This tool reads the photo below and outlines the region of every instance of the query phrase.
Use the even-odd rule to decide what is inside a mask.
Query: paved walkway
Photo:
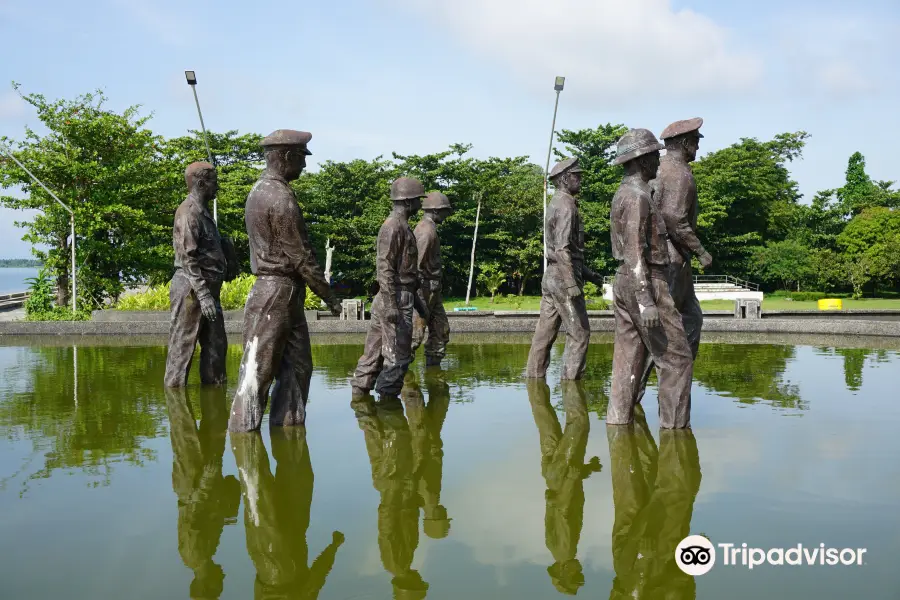
[[[0,311],[0,322],[9,321],[17,321],[25,319],[25,308],[16,309],[5,311]]]

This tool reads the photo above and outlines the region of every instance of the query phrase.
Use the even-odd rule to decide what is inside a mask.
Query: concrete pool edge
[[[707,315],[703,327],[704,332],[803,334],[900,337],[900,321],[832,319],[825,317],[796,319],[782,318],[749,319],[719,318],[714,315]],[[168,335],[169,325],[168,320],[132,320],[128,321],[60,321],[52,322],[18,321],[0,322],[0,338],[8,336],[41,336],[80,335],[103,336]],[[498,318],[474,317],[454,317],[451,321],[451,331],[457,333],[533,333],[537,320],[535,316],[515,315]],[[322,319],[308,322],[310,334],[366,333],[370,321],[345,321],[334,319]],[[615,328],[614,319],[592,317],[590,321],[592,332],[613,332]],[[242,320],[230,319],[225,322],[228,335],[242,335]]]

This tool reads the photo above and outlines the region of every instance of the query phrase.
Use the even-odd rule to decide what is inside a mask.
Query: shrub
[[[586,282],[584,285],[583,292],[585,299],[587,305],[596,310],[609,310],[610,306],[607,300],[603,296],[602,289],[592,282]]]
[[[245,304],[250,291],[256,279],[254,275],[245,273],[240,275],[231,281],[224,282],[220,294],[220,299],[223,310],[239,310],[243,308]]]

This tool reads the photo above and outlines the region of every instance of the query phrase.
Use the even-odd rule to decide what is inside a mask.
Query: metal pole
[[[482,194],[479,192],[478,199],[478,203],[477,207],[475,228],[472,247],[470,263],[470,270],[466,295],[466,306],[469,305],[470,292],[472,284],[477,236],[480,213],[481,200]]]
[[[75,259],[76,245],[74,223],[74,213],[72,209],[64,203],[26,167],[15,157],[10,149],[5,144],[0,144],[0,148],[21,168],[55,200],[70,214],[70,220],[72,240],[72,265],[71,269],[72,287],[72,308],[74,316],[76,305],[76,282]]]
[[[196,104],[203,134],[209,162],[211,165],[215,166],[209,146],[205,127],[196,90],[196,83],[190,86],[192,89]],[[217,226],[217,198],[213,197],[213,214],[214,220]]]
[[[549,145],[545,168],[545,173],[543,191],[543,219],[542,223],[543,239],[544,272],[547,266],[547,254],[546,219],[547,207],[548,181],[549,165],[552,151],[553,139],[555,132],[555,121],[556,121],[560,90],[556,90],[556,97]]]
[[[71,268],[72,272],[72,306],[73,318],[77,309],[76,300],[77,296],[76,287],[76,252],[75,229],[74,214],[70,215],[70,219],[72,242],[71,260],[72,262]]]

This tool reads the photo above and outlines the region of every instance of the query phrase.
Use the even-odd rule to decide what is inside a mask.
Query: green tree
[[[778,282],[785,290],[792,290],[795,286],[799,288],[799,284],[814,277],[815,273],[815,268],[812,251],[802,243],[796,240],[790,239],[776,242],[769,242],[766,246],[756,248],[753,257],[753,271],[766,282]]]
[[[744,277],[751,276],[752,257],[758,248],[765,246],[766,242],[784,240],[790,233],[796,217],[795,212],[800,196],[797,183],[791,177],[786,164],[800,157],[808,134],[802,132],[784,133],[765,143],[753,138],[743,138],[736,144],[705,156],[692,165],[697,183],[700,207],[698,222],[701,238],[716,260],[716,269],[724,273]]]
[[[479,273],[476,279],[491,293],[491,303],[493,303],[496,292],[507,279],[507,275],[495,261],[488,263],[484,263],[479,266]]]
[[[43,135],[28,127],[23,139],[12,143],[16,157],[75,211],[80,308],[94,308],[121,294],[124,283],[139,281],[154,262],[154,255],[146,250],[155,246],[160,202],[172,195],[167,183],[171,167],[159,151],[161,138],[145,127],[150,117],[139,115],[139,107],[133,106],[120,113],[104,108],[105,96],[99,91],[70,100],[49,101],[41,94],[21,95],[34,109],[47,132]],[[68,305],[70,284],[68,270],[70,262],[69,215],[13,161],[4,159],[0,164],[0,186],[5,190],[21,188],[25,197],[0,196],[0,204],[9,208],[41,210],[30,223],[17,223],[26,229],[24,241],[49,246],[48,252],[33,250],[54,275],[57,286],[57,305]]]
[[[849,158],[846,172],[845,185],[837,191],[844,214],[848,217],[859,215],[867,209],[877,207],[895,207],[900,206],[900,191],[890,190],[894,182],[886,181],[873,181],[867,173],[865,158],[860,152],[856,152]]]
[[[897,282],[900,266],[897,262],[898,256],[897,246],[900,241],[900,211],[882,207],[868,208],[852,219],[837,239],[837,244],[844,254],[851,272],[855,295],[861,295],[864,284],[872,280],[876,286],[888,287]]]

